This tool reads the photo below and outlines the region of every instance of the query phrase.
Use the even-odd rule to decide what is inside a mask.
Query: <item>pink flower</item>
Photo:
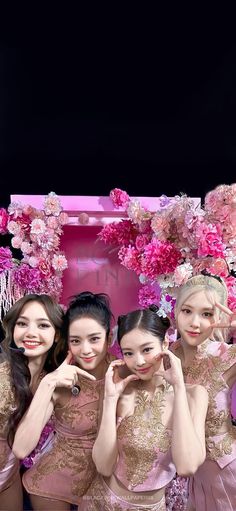
[[[165,212],[161,213],[158,213],[153,216],[151,223],[151,227],[157,238],[164,241],[167,240],[170,234],[170,223],[165,213]]]
[[[7,232],[7,228],[8,220],[9,216],[5,208],[0,208],[0,234],[6,234]]]
[[[23,240],[22,239],[20,236],[14,236],[11,241],[12,247],[18,249],[20,248]]]
[[[153,304],[158,304],[160,299],[160,287],[159,290],[150,285],[145,285],[144,287],[143,285],[139,291],[139,304],[144,308],[148,307]]]
[[[218,225],[211,225],[201,224],[201,228],[199,229],[198,236],[200,238],[198,244],[198,253],[197,251],[199,257],[210,256],[217,257],[224,257],[225,253],[225,246],[222,241],[221,230]]]
[[[156,239],[154,239],[145,247],[141,263],[141,267],[142,271],[145,275],[151,279],[153,279],[159,275],[173,272],[175,269],[181,257],[181,253],[175,246],[175,245],[167,241],[164,242]]]
[[[24,291],[29,292],[37,293],[40,289],[41,274],[39,270],[35,268],[32,268],[26,264],[22,263],[14,272],[14,280]]]
[[[119,223],[115,222],[105,225],[102,229],[98,234],[99,239],[100,239],[106,243],[110,244],[121,245],[127,245],[134,242],[138,233],[138,231],[130,220],[121,220]]]
[[[43,278],[48,278],[50,277],[52,272],[51,271],[51,266],[49,261],[48,260],[40,259],[38,263],[38,269],[39,269],[41,273]]]
[[[180,265],[179,265],[175,268],[174,275],[174,281],[176,286],[179,286],[185,283],[192,274],[193,269],[192,266],[188,263]]]
[[[44,221],[36,218],[31,223],[31,234],[39,235],[44,233],[46,229],[46,226]]]
[[[55,270],[60,272],[65,270],[68,266],[68,264],[65,256],[61,254],[57,255],[55,254],[52,259],[52,265]]]
[[[121,260],[121,264],[125,266],[126,268],[135,271],[138,276],[141,272],[140,262],[139,255],[140,255],[136,248],[131,246],[127,246],[129,247],[123,247],[119,250],[118,255],[119,259]]]
[[[13,268],[12,255],[10,248],[8,247],[0,247],[0,273],[5,272],[3,271]]]
[[[57,229],[59,225],[59,219],[52,216],[48,216],[50,217],[47,217],[46,221],[47,225],[50,229]]]
[[[31,256],[30,258],[29,256],[28,263],[31,267],[35,268],[37,267],[39,263],[39,259],[35,256]]]
[[[110,191],[110,197],[115,207],[119,208],[120,207],[126,207],[130,199],[128,194],[124,191],[118,188],[116,188]]]
[[[54,192],[50,192],[44,201],[44,211],[46,215],[50,215],[59,216],[60,213],[62,209],[61,206],[60,201],[56,194]]]
[[[143,235],[138,235],[135,241],[135,244],[138,251],[141,252],[145,247],[150,240],[150,236],[146,234],[141,234]]]
[[[66,225],[68,223],[69,219],[69,217],[67,213],[63,212],[61,212],[59,216],[59,221],[61,225]]]
[[[21,231],[21,227],[17,222],[12,220],[8,222],[8,230],[11,234],[16,235],[18,235]]]
[[[28,254],[32,253],[33,249],[33,246],[28,242],[22,242],[20,248],[23,254]]]

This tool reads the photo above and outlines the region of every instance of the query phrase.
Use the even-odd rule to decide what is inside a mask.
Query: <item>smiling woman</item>
[[[84,292],[75,296],[71,301],[65,314],[62,331],[64,342],[59,341],[55,351],[55,357],[62,359],[67,354],[66,358],[55,371],[45,376],[40,383],[29,408],[22,420],[16,432],[13,448],[18,457],[25,457],[35,446],[45,424],[53,413],[55,418],[55,433],[52,442],[36,462],[23,476],[23,484],[30,496],[33,509],[69,511],[71,504],[78,505],[79,499],[86,491],[95,476],[95,466],[92,460],[92,448],[97,434],[98,424],[98,414],[100,399],[103,395],[104,377],[110,359],[107,354],[110,326],[112,315],[107,295]],[[43,346],[32,345],[32,338],[24,336],[23,345],[31,353],[42,350]],[[47,339],[49,343],[49,332],[44,321],[40,327],[47,330]],[[31,337],[35,327],[35,324],[31,324]]]
[[[180,338],[173,346],[174,353],[181,359],[185,382],[189,384],[199,384],[204,386],[209,396],[209,403],[206,421],[206,459],[190,480],[190,503],[196,511],[222,511],[227,508],[227,511],[232,511],[236,509],[235,479],[236,467],[236,443],[234,427],[231,422],[231,412],[230,408],[231,396],[231,391],[236,380],[236,345],[229,345],[224,341],[236,326],[235,315],[227,306],[228,292],[223,280],[217,279],[213,276],[200,274],[190,278],[179,290],[177,297],[175,315]]]
[[[62,325],[63,311],[51,298],[46,295],[31,294],[22,298],[15,303],[3,319],[3,326],[5,333],[5,338],[2,343],[3,351],[3,360],[0,366],[0,468],[0,509],[5,509],[18,511],[22,509],[22,490],[19,471],[19,462],[12,452],[11,448],[17,427],[27,409],[34,394],[43,376],[54,369],[53,353],[60,334],[60,330]]]
[[[164,319],[158,315],[158,308],[153,306],[149,309],[133,311],[119,318],[117,337],[125,360],[112,361],[105,377],[105,389],[101,423],[98,435],[93,448],[93,458],[99,473],[82,500],[81,511],[109,511],[116,508],[125,511],[135,508],[142,510],[162,511],[166,510],[165,497],[165,487],[173,478],[177,469],[179,474],[186,475],[195,471],[205,458],[204,426],[208,400],[206,390],[199,386],[194,386],[186,391],[180,362],[176,356],[168,350],[168,340],[165,334],[170,324],[168,319]],[[119,373],[120,366],[125,364],[131,373],[127,378],[121,379]],[[162,360],[167,357],[169,363],[164,365]]]

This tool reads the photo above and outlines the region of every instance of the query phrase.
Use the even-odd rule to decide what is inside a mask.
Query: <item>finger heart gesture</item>
[[[112,362],[109,367],[106,374],[105,381],[105,397],[114,397],[118,399],[126,387],[131,381],[140,379],[134,374],[130,375],[125,378],[121,378],[119,374],[119,368],[125,365],[125,361],[119,359]]]

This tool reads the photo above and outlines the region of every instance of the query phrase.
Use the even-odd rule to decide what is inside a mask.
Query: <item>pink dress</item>
[[[208,341],[198,347],[198,351],[191,366],[183,370],[185,382],[192,384],[201,384],[207,389],[209,396],[209,403],[206,422],[206,460],[200,467],[194,476],[190,478],[190,502],[197,511],[236,511],[236,428],[232,425],[231,418],[231,390],[226,383],[223,376],[225,372],[236,363],[236,345],[229,345],[222,342]],[[181,344],[178,340],[173,348],[175,352]]]
[[[81,390],[78,396],[74,396],[70,395],[68,402],[62,407],[56,406],[54,411],[55,413],[55,434],[53,439],[47,449],[47,452],[40,456],[39,460],[23,476],[23,485],[30,494],[41,496],[64,501],[74,504],[78,504],[80,498],[88,489],[96,474],[95,466],[92,460],[92,448],[97,434],[99,406],[100,396],[104,386],[104,379],[93,381],[80,377],[79,383]]]
[[[160,489],[166,486],[174,477],[176,470],[172,460],[170,447],[171,445],[171,431],[166,428],[162,423],[162,419],[163,407],[165,399],[165,391],[157,389],[152,400],[149,399],[146,391],[138,389],[135,409],[133,415],[123,419],[120,423],[117,430],[118,451],[119,453],[118,461],[114,471],[114,475],[129,491],[138,492],[146,492]],[[151,496],[149,505],[134,504],[116,495],[110,490],[101,476],[97,476],[96,480],[92,484],[87,493],[82,500],[81,511],[92,511],[94,510],[109,511],[113,509],[118,511],[139,510],[166,510],[164,496],[160,502],[151,504]]]
[[[0,365],[0,492],[8,488],[13,483],[19,472],[19,460],[14,455],[7,442],[6,435],[8,420],[15,406],[15,399],[10,376],[10,367],[8,362],[2,362]]]

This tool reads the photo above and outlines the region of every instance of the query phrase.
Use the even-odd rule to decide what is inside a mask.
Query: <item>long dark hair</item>
[[[152,304],[149,308],[136,310],[130,312],[126,315],[118,316],[118,325],[117,338],[119,345],[123,336],[125,335],[134,329],[139,329],[145,332],[149,332],[153,335],[157,337],[160,341],[164,341],[165,336],[166,332],[170,326],[170,322],[168,318],[164,318],[158,315],[159,308]]]
[[[73,296],[69,304],[66,312],[64,318],[62,332],[63,341],[58,343],[55,352],[57,363],[61,363],[65,357],[69,346],[64,341],[68,340],[69,326],[75,320],[84,317],[89,317],[96,320],[105,330],[107,340],[109,335],[111,326],[111,321],[113,317],[110,306],[110,300],[108,295],[104,293],[95,294],[89,291],[85,291]]]
[[[3,329],[5,333],[5,337],[1,344],[5,358],[10,363],[10,372],[12,383],[12,387],[15,395],[16,403],[16,408],[9,418],[8,429],[8,442],[10,446],[12,445],[16,428],[29,405],[33,397],[30,388],[31,377],[28,365],[28,358],[22,351],[18,350],[13,338],[15,324],[20,314],[23,307],[30,302],[37,302],[43,306],[49,319],[53,325],[56,331],[55,338],[60,338],[60,331],[62,326],[63,314],[62,308],[50,297],[44,294],[40,295],[36,294],[29,294],[21,298],[12,306],[3,319]],[[53,371],[56,367],[54,359],[54,352],[56,344],[55,342],[48,352],[46,360],[43,368],[47,373]]]

